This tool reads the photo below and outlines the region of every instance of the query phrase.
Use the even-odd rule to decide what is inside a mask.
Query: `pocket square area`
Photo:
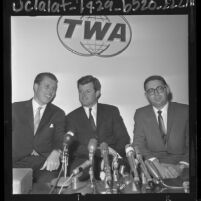
[[[53,128],[55,126],[52,124],[50,124],[50,128]]]

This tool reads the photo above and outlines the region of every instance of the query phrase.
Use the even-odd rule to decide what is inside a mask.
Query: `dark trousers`
[[[46,160],[46,158],[42,156],[36,156],[31,155],[24,157],[24,158],[13,163],[13,168],[32,168],[33,172],[33,183],[47,183],[51,181],[52,179],[57,177],[58,175],[58,171],[50,171],[52,172],[45,170],[40,170],[45,162]]]

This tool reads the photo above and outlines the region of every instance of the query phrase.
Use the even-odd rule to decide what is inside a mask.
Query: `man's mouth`
[[[49,99],[51,99],[52,96],[51,95],[47,95],[45,96]]]
[[[161,97],[159,96],[157,97],[155,97],[155,99],[157,102],[161,100]]]

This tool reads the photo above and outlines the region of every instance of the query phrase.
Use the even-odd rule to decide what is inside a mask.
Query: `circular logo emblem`
[[[110,57],[115,56],[119,54],[125,50],[129,45],[132,37],[132,33],[130,25],[124,16],[61,16],[58,21],[57,26],[57,32],[59,39],[65,48],[70,51],[78,55],[83,56],[89,56]]]

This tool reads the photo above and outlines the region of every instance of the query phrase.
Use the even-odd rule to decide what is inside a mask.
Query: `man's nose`
[[[52,96],[55,92],[54,89],[48,89],[48,94]]]
[[[157,89],[158,88],[154,89],[154,94],[158,95],[159,93]]]

